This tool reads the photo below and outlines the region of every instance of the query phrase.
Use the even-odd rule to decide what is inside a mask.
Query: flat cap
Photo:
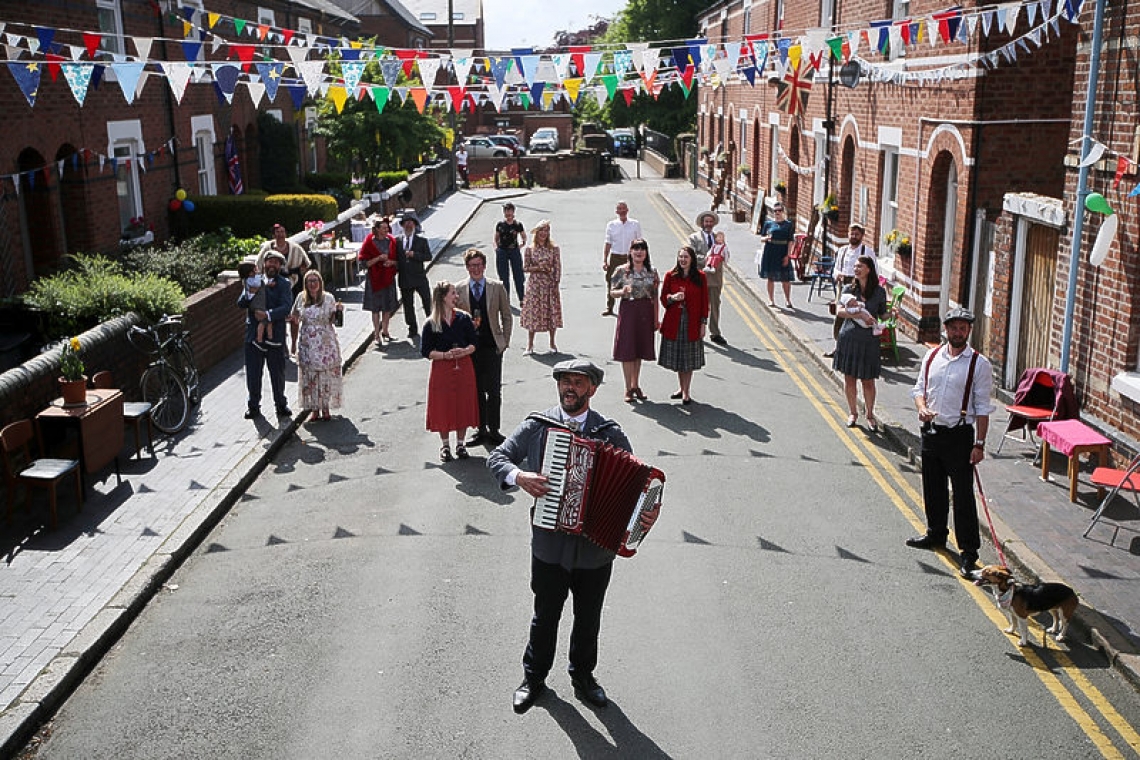
[[[286,260],[285,256],[279,252],[275,250],[271,250],[265,255],[264,260],[267,261],[271,259],[279,259],[283,264]]]
[[[947,312],[943,320],[943,324],[947,324],[951,321],[956,320],[963,320],[971,324],[975,322],[975,315],[969,310],[961,307],[957,307]]]
[[[596,386],[602,383],[604,375],[604,371],[588,360],[580,359],[561,361],[552,367],[552,376],[557,379],[564,374],[580,374],[586,376]]]

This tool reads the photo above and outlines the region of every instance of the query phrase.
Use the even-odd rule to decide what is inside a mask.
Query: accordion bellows
[[[665,473],[642,462],[625,450],[599,441],[578,437],[567,428],[547,428],[544,442],[542,472],[548,479],[549,493],[536,499],[532,522],[535,527],[582,535],[598,545],[623,557],[633,556],[648,531],[641,524],[641,515],[660,506],[665,480]]]

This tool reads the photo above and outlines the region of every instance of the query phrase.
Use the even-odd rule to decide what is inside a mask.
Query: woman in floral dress
[[[294,334],[292,349],[298,358],[299,376],[299,403],[302,408],[314,411],[313,420],[330,420],[330,409],[339,409],[342,404],[342,361],[334,325],[334,314],[344,307],[324,290],[323,277],[315,270],[309,270],[304,277],[304,291],[297,296],[290,319],[299,329],[299,336]]]
[[[549,346],[552,353],[558,352],[555,340],[555,331],[563,325],[559,289],[561,274],[560,248],[550,238],[550,220],[542,220],[531,230],[532,246],[525,248],[523,268],[528,277],[520,318],[521,326],[528,331],[528,345],[525,354],[532,354],[535,332],[548,332],[550,337]]]

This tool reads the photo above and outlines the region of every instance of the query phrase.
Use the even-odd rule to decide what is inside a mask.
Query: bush
[[[321,193],[333,189],[342,189],[350,184],[351,178],[349,174],[343,173],[325,172],[327,173],[311,173],[304,176],[303,180],[303,184],[313,192]]]
[[[49,340],[79,334],[107,320],[133,312],[148,320],[156,320],[165,314],[181,313],[184,297],[176,283],[152,273],[124,274],[121,264],[102,256],[76,255],[68,258],[75,264],[73,268],[50,277],[35,280],[24,297],[24,303],[45,315],[45,337]]]
[[[399,183],[407,180],[410,173],[406,170],[399,170],[397,171],[388,171],[380,172],[378,176],[378,180],[382,187],[386,189],[391,187]]]
[[[195,234],[212,232],[228,226],[237,237],[270,237],[274,223],[282,223],[291,234],[302,230],[305,221],[318,220],[329,221],[337,217],[338,209],[336,199],[328,195],[298,195],[240,196],[194,196],[195,212],[186,216],[187,237]]]
[[[233,269],[246,255],[258,253],[262,238],[235,238],[227,227],[215,233],[199,235],[182,242],[171,242],[162,247],[144,247],[133,250],[123,256],[122,262],[127,271],[153,274],[176,282],[186,297],[214,284],[218,272]]]

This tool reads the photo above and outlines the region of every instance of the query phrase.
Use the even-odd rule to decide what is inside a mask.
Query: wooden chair
[[[67,459],[32,458],[29,445],[35,436],[32,421],[26,419],[11,423],[0,431],[0,449],[3,453],[7,500],[7,518],[10,522],[14,506],[16,489],[20,485],[35,486],[47,489],[49,493],[50,515],[50,524],[53,529],[58,525],[57,508],[57,484],[69,475],[74,478],[78,512],[82,509],[83,495],[79,461]]]
[[[1123,470],[1107,467],[1097,467],[1091,475],[1091,482],[1099,488],[1111,488],[1099,505],[1083,535],[1085,538],[1101,517],[1108,506],[1119,492],[1130,493],[1135,505],[1140,511],[1140,454],[1132,459],[1127,469]]]
[[[155,456],[153,446],[153,424],[151,416],[152,405],[148,402],[124,402],[123,409],[125,423],[131,425],[133,429],[135,446],[135,456],[141,460],[141,429],[145,421],[148,438],[147,449],[151,456]],[[115,388],[110,371],[99,371],[92,378],[92,387],[98,389],[111,389]]]

